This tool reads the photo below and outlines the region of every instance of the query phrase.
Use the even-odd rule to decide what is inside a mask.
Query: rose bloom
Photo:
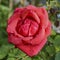
[[[30,5],[29,6],[20,8],[16,8],[13,14],[12,15],[8,20],[7,33],[8,31],[8,41],[13,44],[16,45],[14,46],[20,49],[24,52],[31,57],[35,55],[40,51],[41,51],[41,50],[47,41],[47,37],[50,35],[51,31],[51,24],[48,17],[48,14],[45,8],[41,7],[37,7]]]

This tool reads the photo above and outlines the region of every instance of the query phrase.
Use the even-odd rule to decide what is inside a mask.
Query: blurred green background
[[[60,60],[60,0],[0,0],[0,60]],[[31,4],[37,6],[41,6],[45,7],[48,12],[50,20],[51,20],[52,24],[52,29],[51,36],[48,37],[48,40],[45,46],[44,47],[38,55],[33,57],[32,58],[28,56],[24,53],[18,49],[14,47],[14,45],[8,43],[7,34],[6,30],[7,24],[7,22],[8,18],[9,18],[16,7],[23,7],[28,5]]]

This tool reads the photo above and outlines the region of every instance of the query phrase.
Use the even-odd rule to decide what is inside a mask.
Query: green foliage
[[[60,60],[60,53],[59,51],[56,55],[55,60]]]
[[[60,47],[60,35],[58,35],[54,38],[54,42],[53,42],[55,46]]]
[[[6,26],[6,23],[9,11],[9,8],[5,6],[1,5],[0,6],[0,26]]]
[[[0,59],[2,59],[6,57],[8,53],[8,47],[6,46],[1,46],[0,49]]]

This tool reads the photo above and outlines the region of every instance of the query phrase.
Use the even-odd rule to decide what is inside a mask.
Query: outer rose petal
[[[35,19],[38,24],[40,23],[40,19],[37,14],[33,11],[31,10],[25,9],[23,13],[22,14],[22,18],[23,20],[28,17],[31,17]]]
[[[20,14],[15,14],[12,16],[11,17],[8,21],[8,23],[7,32],[14,33],[16,25],[17,25],[18,20],[20,20],[19,15]]]
[[[48,14],[45,8],[39,8],[36,10],[36,14],[39,16],[40,20],[40,25],[44,28],[46,28],[48,24]],[[40,11],[40,12],[39,13],[39,11]]]
[[[15,21],[15,19],[20,17],[20,15],[23,10],[23,8],[16,8],[14,11],[13,15],[8,19],[8,24],[9,24],[13,21]]]
[[[34,39],[31,40],[31,44],[33,45],[40,44],[40,43],[43,39],[45,36],[45,31],[42,27],[39,32]]]
[[[50,20],[47,27],[45,30],[46,34],[45,32],[47,38],[51,33],[51,25]]]
[[[15,28],[17,24],[18,21],[21,20],[20,17],[20,15],[23,10],[23,8],[16,8],[12,16],[8,19],[8,23],[7,32],[14,33],[15,32]]]
[[[40,44],[35,46],[26,44],[27,45],[21,44],[23,45],[16,45],[16,47],[17,47],[23,51],[24,52],[31,57],[35,55],[40,51],[41,51],[41,50],[45,44],[47,40],[45,37],[40,43]]]
[[[27,9],[32,10],[33,10],[33,11],[37,9],[35,6],[30,5],[26,7]]]
[[[15,45],[22,44],[22,39],[18,37],[13,35],[14,34],[9,34],[8,39],[9,42],[15,44]]]
[[[14,12],[15,13],[19,13],[20,15],[23,10],[23,8],[16,8]]]

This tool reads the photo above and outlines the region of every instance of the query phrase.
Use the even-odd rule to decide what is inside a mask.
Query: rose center
[[[17,32],[22,35],[25,36],[32,36],[36,34],[38,30],[39,25],[34,21],[35,20],[29,19],[28,18],[24,21],[25,20],[22,21],[17,24]]]

